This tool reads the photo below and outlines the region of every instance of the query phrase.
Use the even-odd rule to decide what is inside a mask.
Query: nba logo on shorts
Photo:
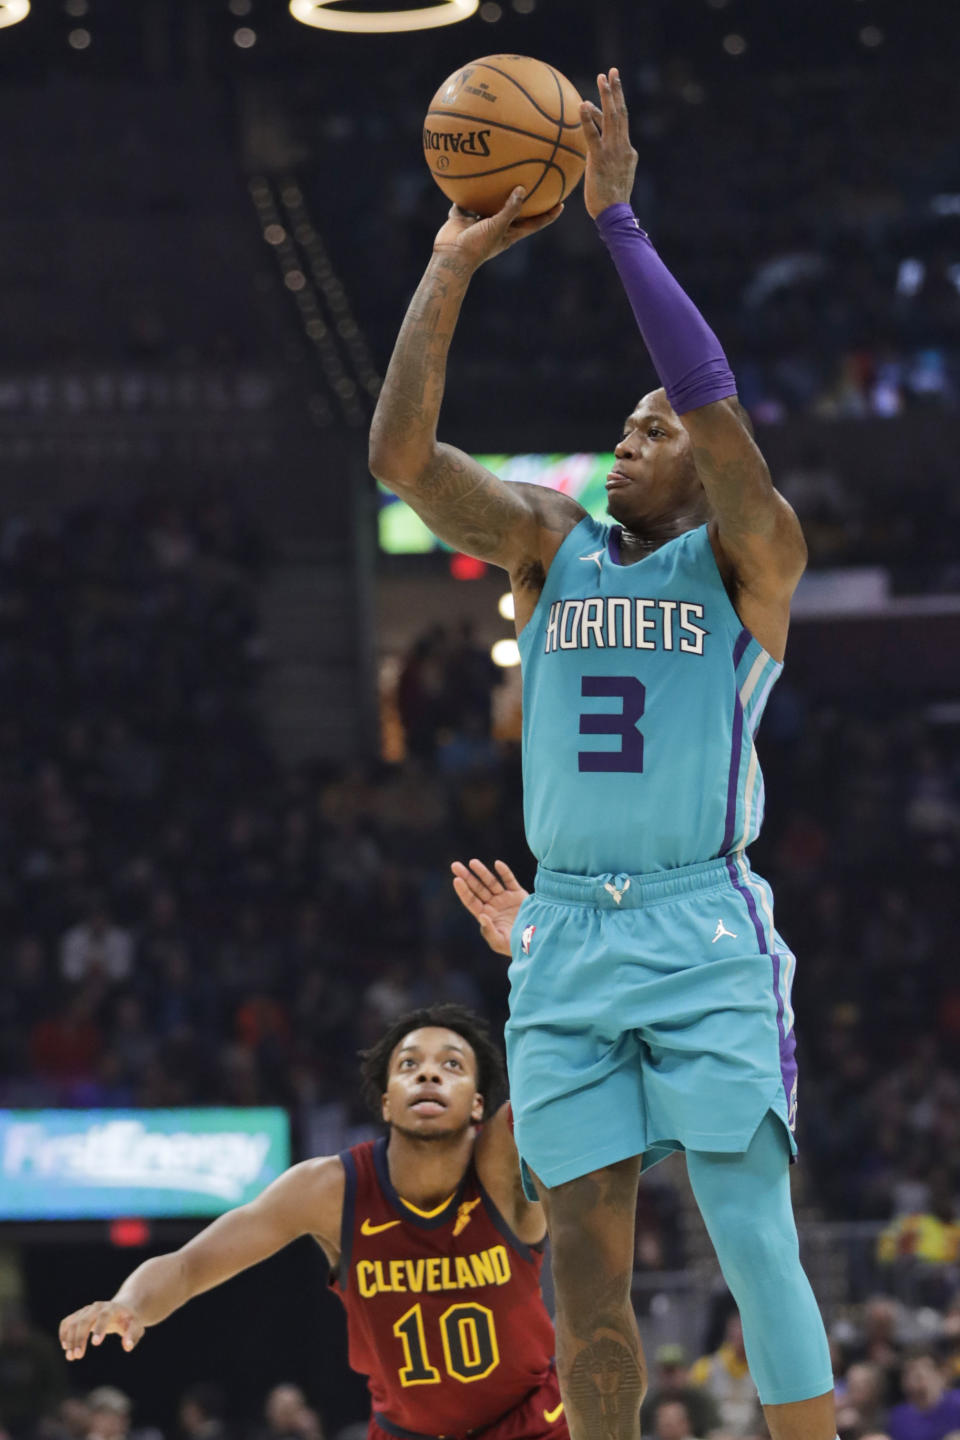
[[[529,955],[532,938],[537,927],[531,924],[524,928],[521,935],[521,950],[524,955]]]
[[[796,1130],[798,1106],[798,1077],[794,1079],[789,1099],[788,1116],[788,1124],[791,1131]]]

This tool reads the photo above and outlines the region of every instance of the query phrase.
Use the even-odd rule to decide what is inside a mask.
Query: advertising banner
[[[160,1218],[215,1215],[253,1198],[290,1164],[289,1122],[285,1111],[278,1108],[193,1108],[162,1110],[0,1110],[0,1220],[81,1219],[129,1216]]]

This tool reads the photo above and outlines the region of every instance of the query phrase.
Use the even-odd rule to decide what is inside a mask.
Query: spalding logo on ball
[[[495,55],[475,60],[454,73],[442,84],[431,101],[424,124],[423,145],[428,166],[441,191],[462,208],[485,217],[498,211],[518,184],[527,192],[520,214],[531,216],[549,211],[571,192],[582,178],[586,155],[579,114],[580,95],[565,77],[546,63],[525,56]]]

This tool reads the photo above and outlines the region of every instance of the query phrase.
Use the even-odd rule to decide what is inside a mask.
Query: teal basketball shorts
[[[640,1153],[646,1169],[675,1149],[736,1153],[745,1151],[768,1109],[782,1118],[795,1154],[797,1079],[791,991],[796,959],[774,929],[771,890],[740,854],[653,874],[588,877],[538,869],[534,892],[524,901],[514,925],[506,1047],[515,1132],[528,1194],[534,1198],[530,1169],[549,1188]]]

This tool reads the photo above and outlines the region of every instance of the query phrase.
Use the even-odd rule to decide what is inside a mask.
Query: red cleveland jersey
[[[427,1214],[403,1203],[389,1179],[385,1138],[342,1152],[346,1181],[339,1268],[330,1280],[347,1309],[350,1365],[368,1378],[375,1422],[392,1433],[456,1437],[491,1425],[552,1380],[554,1333],[539,1290],[543,1247],[528,1247],[514,1235],[481,1184],[471,1161],[460,1187],[442,1209]],[[537,1428],[543,1434],[563,1421],[550,1407]]]

